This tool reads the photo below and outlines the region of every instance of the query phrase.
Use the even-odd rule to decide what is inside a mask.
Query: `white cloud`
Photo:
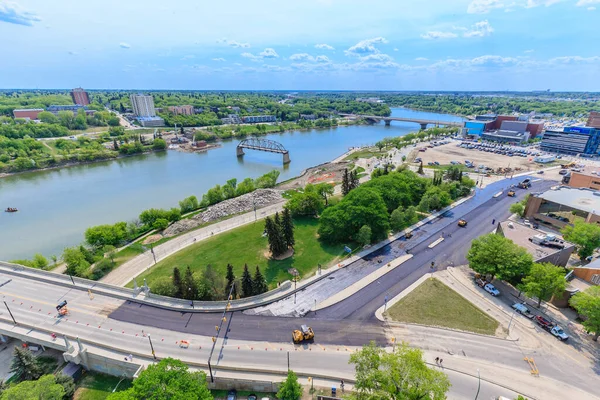
[[[345,51],[346,55],[354,55],[371,54],[375,54],[381,52],[373,45],[378,44],[385,44],[389,42],[383,37],[377,37],[370,39],[366,39],[359,42]]]
[[[186,55],[182,57],[181,60],[187,60],[195,58],[195,56],[193,55]]]
[[[128,43],[122,42],[119,45],[121,48],[128,49],[131,47]]]
[[[489,12],[494,9],[499,8],[504,8],[506,4],[504,0],[474,0],[467,6],[467,12],[470,14],[484,14]]]
[[[376,54],[371,54],[364,57],[360,57],[360,60],[364,62],[374,61],[381,62],[393,61],[393,58],[386,54],[380,53]]]
[[[484,14],[496,9],[503,9],[507,12],[514,11],[514,7],[533,8],[541,6],[545,6],[547,7],[565,0],[472,0],[467,7],[467,12],[471,14]],[[577,4],[579,6],[586,4],[591,4],[591,2],[600,2],[597,0],[580,0]]]
[[[238,42],[234,40],[229,40],[225,38],[219,40],[217,40],[217,43],[223,44],[236,48],[250,48],[250,44],[248,43]]]
[[[467,31],[462,35],[465,37],[483,37],[491,35],[494,31],[494,30],[489,23],[487,19],[474,24],[471,28],[472,29]]]
[[[242,57],[250,59],[252,61],[257,62],[262,61],[262,57],[261,56],[257,56],[253,54],[248,52],[245,52],[241,54]]]
[[[399,51],[399,49],[398,48],[394,48],[393,51]]]
[[[532,49],[527,49],[529,50],[524,50],[524,53],[529,54],[529,53],[533,53],[535,51]]]
[[[331,61],[327,56],[323,55],[318,55],[315,60],[318,62],[323,63],[330,63]]]
[[[316,59],[315,58],[307,53],[298,53],[290,56],[289,59],[293,61],[300,61],[304,60],[309,61],[313,61]]]
[[[324,44],[316,44],[314,47],[318,49],[327,50],[334,50],[334,47],[331,46],[327,44],[322,43]]]
[[[419,57],[415,58],[415,61],[428,61],[428,58],[422,57]]]
[[[596,7],[591,6],[593,7],[588,7],[587,10],[592,11],[596,10]]]
[[[548,7],[549,6],[557,3],[561,1],[562,0],[527,0],[526,8],[534,8],[540,6],[544,6]]]
[[[259,54],[261,57],[266,58],[278,58],[279,56],[274,49],[270,48],[265,48],[264,51]]]
[[[600,0],[579,0],[576,4],[576,6],[580,7],[587,6],[595,4],[600,4]],[[592,8],[591,6],[590,8]],[[595,7],[594,8],[595,10]]]
[[[212,61],[220,62],[224,62],[227,61],[223,58],[212,58]]]
[[[548,61],[549,64],[583,64],[600,62],[600,56],[585,57],[579,56],[562,56],[560,57],[556,57],[549,60]]]
[[[12,23],[13,24],[28,26],[32,26],[34,22],[38,22],[42,19],[36,15],[21,8],[17,3],[0,0],[0,22]]]
[[[434,31],[430,31],[420,36],[424,39],[430,40],[439,39],[447,39],[459,37],[456,33],[450,32]]]

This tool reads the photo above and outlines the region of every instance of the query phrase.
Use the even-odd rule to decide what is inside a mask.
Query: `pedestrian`
[[[129,360],[132,361],[133,357],[133,355],[131,354],[129,354]]]
[[[492,225],[496,224],[495,223],[495,219],[492,220]]]
[[[344,382],[342,379],[340,385],[342,392],[344,392]]]
[[[440,358],[439,361],[439,365],[443,367],[442,362],[443,364],[443,359]]]
[[[142,332],[142,336],[145,337],[146,337],[146,335],[143,329]]]
[[[436,365],[438,365],[440,360],[440,358],[438,357],[435,358]]]

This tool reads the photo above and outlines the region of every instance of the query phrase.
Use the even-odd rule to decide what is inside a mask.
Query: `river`
[[[349,147],[372,144],[386,137],[401,136],[420,128],[416,124],[393,121],[389,127],[383,124],[288,132],[268,135],[264,138],[280,142],[290,153],[291,163],[284,168],[281,155],[248,150],[242,160],[236,157],[237,140],[224,141],[219,148],[200,153],[186,153],[175,151],[136,156],[110,161],[59,169],[24,173],[0,178],[0,208],[18,207],[19,213],[0,212],[0,261],[32,257],[34,253],[59,256],[65,247],[82,243],[84,230],[89,226],[135,219],[144,209],[178,207],[178,201],[192,194],[200,199],[207,190],[217,184],[222,184],[234,177],[240,181],[247,177],[255,178],[273,169],[281,170],[279,182],[298,175],[305,169],[331,160],[347,151]],[[459,121],[463,118],[451,115],[417,111],[401,108],[393,108],[392,116],[443,121]]]

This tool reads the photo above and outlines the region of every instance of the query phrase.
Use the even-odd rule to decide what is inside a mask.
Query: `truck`
[[[292,334],[294,344],[299,344],[305,341],[313,340],[314,338],[314,332],[312,328],[307,326],[308,325],[301,325],[300,329],[298,330],[294,330]]]
[[[569,336],[564,332],[562,328],[553,322],[537,314],[534,319],[537,324],[543,329],[547,331],[560,340],[564,341],[568,340]]]
[[[531,187],[531,180],[527,178],[526,178],[518,184],[519,187],[523,189],[527,189],[527,188]]]

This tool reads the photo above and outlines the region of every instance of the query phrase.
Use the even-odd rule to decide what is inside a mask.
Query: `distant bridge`
[[[244,155],[244,149],[256,150],[269,152],[283,154],[283,163],[286,164],[291,161],[289,157],[289,151],[283,147],[280,143],[270,140],[257,138],[250,138],[242,141],[237,145],[236,152],[237,156],[240,157]]]
[[[427,129],[427,125],[435,125],[436,127],[441,125],[446,126],[450,126],[461,127],[463,124],[463,122],[452,122],[435,120],[417,119],[398,117],[391,117],[375,116],[367,115],[345,114],[340,114],[341,116],[354,117],[362,118],[373,122],[378,123],[383,120],[386,126],[390,125],[392,120],[393,121],[412,122],[420,125],[422,130]]]

